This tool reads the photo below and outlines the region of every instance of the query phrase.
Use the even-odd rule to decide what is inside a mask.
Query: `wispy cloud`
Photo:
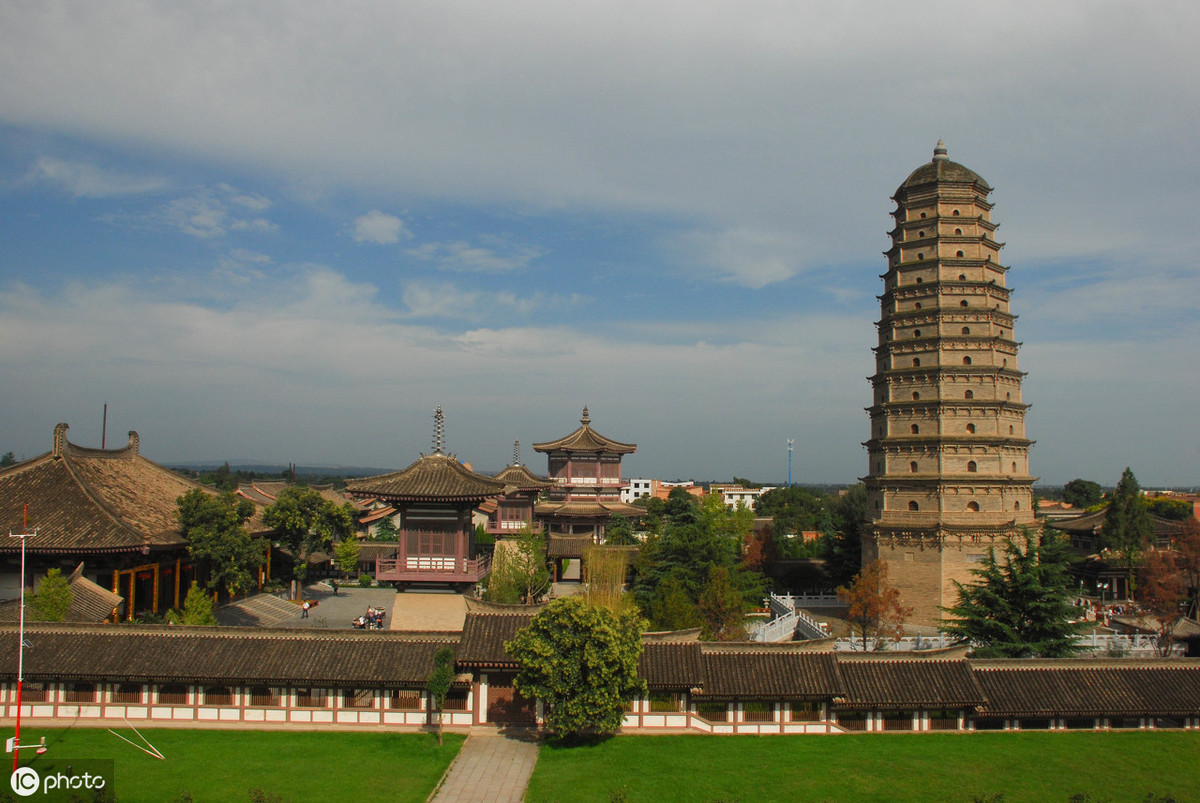
[[[278,230],[278,225],[265,217],[251,213],[264,211],[272,205],[269,200],[261,196],[246,194],[227,184],[219,184],[212,188],[202,188],[190,196],[171,201],[157,213],[157,219],[162,223],[195,237],[207,239],[225,236],[230,231],[239,231],[264,233]]]
[[[524,270],[529,267],[531,262],[544,254],[543,250],[535,246],[524,246],[509,244],[498,238],[491,238],[487,247],[476,246],[463,241],[435,243],[427,243],[407,251],[410,255],[418,259],[435,263],[440,269],[459,272],[502,273]]]
[[[163,177],[127,173],[100,167],[86,162],[67,160],[46,156],[37,159],[26,177],[27,181],[42,182],[56,186],[76,198],[100,199],[154,193],[167,187],[169,182]]]
[[[357,242],[363,242],[379,244],[392,244],[397,242],[401,239],[411,239],[412,235],[401,218],[378,210],[373,210],[355,220],[353,238]]]
[[[672,260],[689,272],[700,272],[723,281],[733,282],[755,290],[790,278],[800,271],[799,255],[803,252],[796,235],[740,227],[719,231],[696,230],[673,236],[663,243]]]

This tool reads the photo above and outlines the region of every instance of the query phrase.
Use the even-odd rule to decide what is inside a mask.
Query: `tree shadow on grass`
[[[593,748],[601,745],[613,738],[614,734],[570,734],[562,736],[546,736],[543,741],[543,746],[549,749],[558,750],[571,750]]]

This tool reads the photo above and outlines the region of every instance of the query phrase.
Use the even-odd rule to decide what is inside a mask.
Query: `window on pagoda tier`
[[[962,330],[962,334],[965,335],[970,335],[971,331],[969,327],[963,327]]]
[[[967,504],[967,510],[971,512],[979,512],[980,506],[978,502],[972,501]]]
[[[965,356],[963,359],[963,364],[966,365],[971,365],[972,363],[972,358],[969,356]]]
[[[919,358],[914,358],[913,363],[913,367],[920,367],[921,363]]]
[[[915,401],[920,399],[920,395],[919,392],[913,392],[912,397],[913,400]]]
[[[913,423],[910,428],[911,434],[919,434],[919,425]]]
[[[910,464],[910,473],[917,473],[918,469],[918,463],[913,460]]]
[[[969,473],[973,473],[977,472],[977,463],[974,461],[969,461],[967,464],[967,470]]]
[[[910,501],[908,504],[908,511],[919,511],[919,506],[918,502],[914,501]]]
[[[964,257],[964,253],[962,250],[958,250],[957,252],[956,250],[956,256],[960,258]]]
[[[968,423],[966,426],[966,431],[970,434],[976,434],[976,426],[972,423]]]

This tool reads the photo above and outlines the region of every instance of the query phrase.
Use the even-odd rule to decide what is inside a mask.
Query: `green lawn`
[[[965,801],[1002,799],[1006,803],[1021,801],[1066,801],[1082,793],[1090,803],[1146,800],[1148,794],[1183,801],[1200,800],[1200,732],[1152,732],[1072,733],[887,734],[819,736],[623,736],[584,746],[565,747],[551,743],[543,746],[526,798],[531,803],[570,801],[688,802],[723,801]]]
[[[22,752],[22,764],[44,771],[82,759],[114,759],[116,776],[115,790],[121,803],[144,801],[167,803],[189,792],[194,800],[227,803],[250,800],[250,790],[258,788],[285,801],[425,801],[460,748],[464,737],[447,733],[440,749],[434,734],[287,731],[143,729],[142,733],[166,758],[157,760],[100,728],[40,729],[22,728],[22,741],[36,741],[46,735],[48,752],[34,760],[33,753]],[[115,731],[139,744],[136,734],[122,723]]]

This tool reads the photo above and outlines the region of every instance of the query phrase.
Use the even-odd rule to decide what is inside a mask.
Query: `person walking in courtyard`
[[[310,602],[306,600],[302,603],[301,610],[301,618],[309,618]]]
[[[338,583],[336,578],[331,581],[332,591],[334,596],[338,596]]]

